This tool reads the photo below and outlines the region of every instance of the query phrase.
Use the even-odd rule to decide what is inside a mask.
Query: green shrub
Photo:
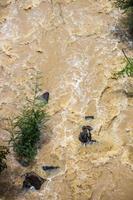
[[[11,136],[11,141],[9,141],[13,144],[13,148],[19,160],[23,160],[29,163],[34,160],[35,157],[37,153],[37,146],[40,139],[42,124],[43,126],[47,119],[47,114],[45,110],[44,111],[44,107],[46,104],[43,100],[39,100],[37,95],[38,91],[38,87],[36,84],[34,91],[34,95],[33,99],[27,99],[27,103],[26,104],[23,108],[21,114],[15,118],[16,119],[9,121],[12,123],[10,124],[11,130],[10,128]]]
[[[121,70],[113,74],[113,78],[118,79],[119,77],[123,77],[128,76],[129,77],[133,77],[133,58],[131,58],[127,57],[124,51],[125,50],[122,50],[126,60],[126,64],[124,68]]]
[[[7,169],[6,161],[5,163],[6,157],[9,152],[8,148],[4,146],[0,146],[0,174],[6,167]]]

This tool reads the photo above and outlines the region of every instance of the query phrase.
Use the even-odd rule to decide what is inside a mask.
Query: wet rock
[[[90,126],[83,126],[82,128],[82,132],[80,132],[79,138],[80,142],[84,143],[85,144],[92,144],[96,142],[96,140],[92,140],[91,131],[94,129]]]
[[[41,99],[45,101],[47,104],[49,100],[49,92],[46,92],[41,95]]]
[[[87,144],[92,144],[97,142],[97,141],[92,139],[92,140],[87,142]]]
[[[30,163],[26,160],[24,159],[19,159],[18,162],[24,167],[28,167]]]
[[[124,82],[123,80],[123,87],[124,91],[128,97],[133,97],[133,82],[132,77],[128,77]]]
[[[85,120],[94,119],[94,116],[85,116]]]
[[[52,170],[59,169],[59,167],[57,166],[44,166],[41,168],[45,171],[51,171]]]
[[[80,142],[85,143],[87,143],[89,139],[88,134],[89,133],[81,132],[80,133],[79,138]]]
[[[23,182],[23,189],[31,189],[29,188],[33,187],[37,190],[39,190],[44,182],[45,181],[47,180],[45,179],[44,179],[38,175],[34,172],[30,172],[28,173],[27,173],[23,176],[25,176],[25,180]]]

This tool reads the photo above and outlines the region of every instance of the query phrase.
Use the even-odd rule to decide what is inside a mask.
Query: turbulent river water
[[[9,137],[9,133],[4,128],[2,119],[15,116],[20,110],[25,100],[25,96],[32,96],[30,87],[38,70],[41,73],[42,89],[50,92],[50,100],[47,109],[50,116],[44,135],[48,137],[39,151],[34,164],[26,168],[22,167],[15,159],[12,152],[8,158],[8,168],[1,174],[0,181],[0,199],[5,200],[91,200],[133,200],[133,125],[132,120],[133,106],[133,100],[123,92],[123,82],[125,79],[118,81],[111,79],[112,72],[122,66],[122,55],[121,50],[124,46],[119,39],[115,37],[113,33],[120,17],[121,13],[113,7],[110,1],[105,0],[14,0],[0,0],[0,120],[0,130],[1,144],[6,143]],[[21,191],[22,179],[21,175],[30,171],[34,171],[47,180],[39,191],[33,191],[25,192]],[[92,137],[97,140],[96,144],[83,146],[78,139],[79,134],[83,125],[91,125],[93,128]],[[46,173],[42,170],[42,166],[47,164],[60,166],[60,169],[52,173]],[[95,119],[86,121],[85,115],[93,115]]]

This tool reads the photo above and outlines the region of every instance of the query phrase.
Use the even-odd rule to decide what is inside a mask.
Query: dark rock
[[[84,143],[85,144],[91,144],[97,141],[93,140],[92,141],[91,131],[94,129],[90,126],[83,126],[82,128],[82,132],[80,132],[79,138],[80,142]]]
[[[28,163],[30,162],[25,159],[19,159],[18,162],[24,167],[28,167],[30,163]]]
[[[57,166],[44,166],[41,168],[45,171],[49,171],[54,170],[60,168]]]
[[[23,182],[23,189],[28,189],[32,187],[32,186],[37,190],[38,190],[42,187],[41,186],[44,182],[45,181],[47,180],[45,179],[44,179],[35,173],[34,172],[30,172],[28,173],[27,173],[23,176],[25,176],[25,180]]]
[[[49,100],[49,92],[46,92],[41,95],[41,99],[45,100],[47,104]]]
[[[85,120],[94,119],[94,116],[85,116]]]
[[[79,139],[82,143],[86,143],[90,141],[91,141],[91,134],[89,133],[88,135],[88,132],[84,131],[82,132],[80,132]]]

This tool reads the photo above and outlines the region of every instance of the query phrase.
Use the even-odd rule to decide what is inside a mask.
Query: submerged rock
[[[59,169],[59,167],[57,166],[44,166],[41,168],[45,171],[51,171],[52,170]]]
[[[124,91],[128,97],[133,97],[133,82],[132,77],[128,77],[124,82],[123,80],[123,87]]]
[[[18,159],[18,162],[24,167],[28,167],[30,163],[28,163],[30,162],[25,159]]]
[[[33,187],[37,190],[39,190],[44,182],[45,181],[47,180],[45,179],[44,179],[38,175],[34,172],[30,172],[28,173],[27,173],[23,176],[25,176],[25,180],[23,182],[23,189],[31,189],[29,188]]]
[[[85,120],[94,119],[94,116],[85,116]]]

